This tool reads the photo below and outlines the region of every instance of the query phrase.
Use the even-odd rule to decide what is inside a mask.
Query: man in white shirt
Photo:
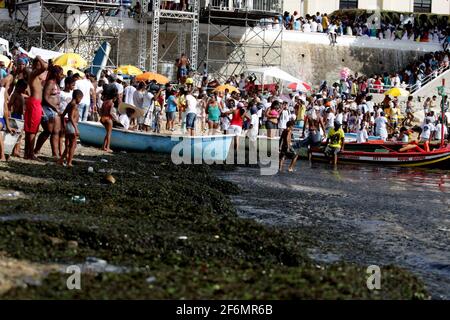
[[[187,130],[191,137],[195,135],[195,125],[197,114],[197,100],[192,94],[192,89],[188,89],[186,97],[186,126]]]
[[[318,24],[314,18],[311,23],[311,32],[317,32],[318,30]]]
[[[376,135],[380,136],[382,140],[386,141],[388,136],[387,127],[388,125],[389,127],[388,121],[385,116],[384,112],[381,112],[379,118],[378,116],[375,120],[376,131]]]
[[[76,80],[75,85],[75,89],[82,91],[83,95],[81,102],[78,106],[80,116],[79,121],[87,121],[90,112],[91,100],[92,99],[94,107],[94,112],[97,112],[96,107],[96,95],[94,87],[90,80],[86,77],[82,79],[79,74],[75,74],[74,79]]]
[[[309,24],[309,20],[307,21],[305,21],[307,22],[303,24],[303,32],[308,33],[312,32],[312,28],[310,22]]]
[[[136,89],[133,85],[128,85],[124,90],[124,96],[125,100],[124,102],[128,104],[134,105],[133,96]]]
[[[425,125],[423,126],[423,130],[421,136],[421,141],[423,142],[433,140],[433,136],[435,129],[434,125],[431,123],[430,119],[426,119],[425,121]]]

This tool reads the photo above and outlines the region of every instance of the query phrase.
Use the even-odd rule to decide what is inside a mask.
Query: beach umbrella
[[[409,96],[410,94],[410,92],[402,88],[394,87],[385,92],[384,94],[387,95],[395,97],[404,96]]]
[[[62,67],[67,66],[74,68],[81,69],[85,69],[88,65],[87,61],[78,54],[74,53],[65,53],[54,60],[53,63]]]
[[[298,83],[290,83],[288,86],[288,88],[295,91],[299,91],[303,92],[310,91],[312,87],[308,84],[305,82],[300,82]]]
[[[81,77],[85,77],[85,74],[81,71],[77,69],[73,68],[69,66],[63,66],[62,68],[65,76],[67,76],[68,71],[72,71],[73,75],[74,74],[78,73]]]
[[[6,67],[10,64],[11,61],[7,56],[0,54],[0,61],[3,62]]]
[[[225,85],[220,85],[213,90],[215,92],[225,92],[228,88],[229,93],[235,92],[239,93],[239,90],[235,87],[228,84],[223,84]]]
[[[122,65],[124,66],[120,66],[115,70],[113,71],[117,74],[128,75],[133,76],[137,76],[143,74],[143,72],[138,68],[134,66],[130,65]]]
[[[165,84],[169,82],[169,79],[166,77],[160,74],[151,72],[146,72],[137,76],[136,79],[138,81],[150,81],[154,80],[158,83],[161,84]]]

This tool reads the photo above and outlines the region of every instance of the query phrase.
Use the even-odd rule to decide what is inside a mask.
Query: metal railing
[[[205,0],[205,7],[215,10],[220,10],[235,11],[233,10],[247,11],[280,13],[282,9],[282,0]]]
[[[409,91],[411,95],[432,81],[448,70],[450,69],[450,67],[440,67],[431,73],[415,83],[414,85],[409,85],[405,87],[405,90]],[[395,86],[390,85],[386,85],[382,84],[380,89],[379,85],[376,89],[373,85],[369,85],[369,93],[381,93],[381,94],[393,88]]]

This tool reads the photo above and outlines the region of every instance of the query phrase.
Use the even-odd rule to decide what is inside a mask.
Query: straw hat
[[[133,105],[125,103],[122,102],[119,106],[118,110],[120,114],[125,114],[127,109],[131,109],[135,110],[135,111],[131,117],[132,119],[134,118],[143,117],[144,115],[144,110]]]

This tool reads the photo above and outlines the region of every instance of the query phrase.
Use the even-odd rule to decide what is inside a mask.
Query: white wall
[[[379,7],[383,10],[389,11],[408,12],[413,12],[414,8],[414,0],[358,0],[358,9],[374,10]],[[322,13],[330,13],[339,9],[339,0],[305,0],[305,5],[306,13],[314,14],[318,11]],[[432,13],[437,14],[450,14],[450,0],[432,0]],[[284,0],[284,6],[287,8],[296,8],[295,10],[299,12],[300,4],[300,0]]]
[[[315,14],[316,12],[325,13],[331,13],[334,11],[339,9],[339,0],[306,0],[306,9],[305,7],[306,12],[304,13]]]
[[[432,1],[432,13],[437,14],[442,14],[449,15],[450,13],[450,0],[436,0]]]
[[[383,1],[377,0],[359,0],[358,3],[358,8],[361,9],[371,10],[382,9],[381,6],[381,2]]]
[[[299,14],[304,15],[301,11],[301,8],[303,1],[299,0],[284,0],[283,3],[283,11],[289,11],[292,15],[294,11],[297,11]]]

